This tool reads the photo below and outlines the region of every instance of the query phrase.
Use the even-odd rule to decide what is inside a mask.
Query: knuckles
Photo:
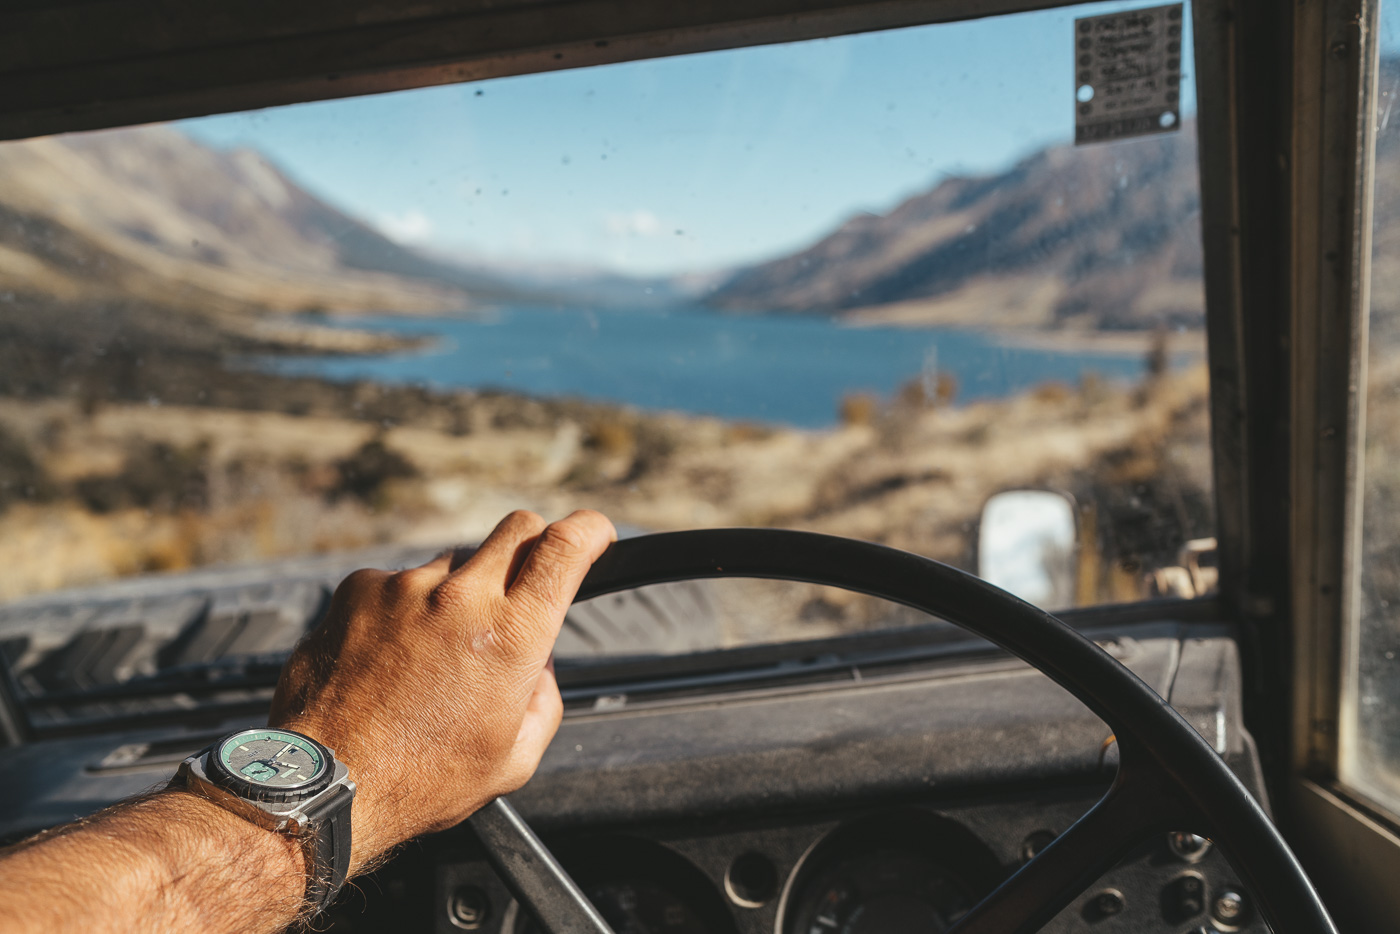
[[[489,615],[490,601],[475,578],[469,574],[460,574],[437,583],[426,595],[426,603],[433,619],[455,625]]]
[[[517,509],[508,514],[497,526],[491,537],[504,534],[519,538],[528,538],[537,534],[546,524],[544,519],[532,510]]]
[[[443,575],[440,571],[427,567],[416,567],[397,572],[388,576],[383,583],[390,596],[397,598],[422,595],[429,592],[440,583]]]
[[[562,522],[577,526],[582,529],[590,529],[596,534],[600,534],[609,541],[616,541],[616,531],[612,523],[604,514],[592,509],[581,509],[575,511],[565,518]]]
[[[590,541],[586,530],[581,523],[566,519],[549,525],[542,534],[536,548],[543,551],[549,556],[573,564],[588,557]]]
[[[353,606],[383,587],[384,580],[390,576],[386,571],[369,568],[363,568],[352,572],[343,579],[336,589],[333,597],[343,603]]]
[[[534,570],[545,570],[562,571],[587,562],[591,556],[592,540],[588,526],[588,519],[577,513],[565,519],[551,524],[541,533],[534,549]]]

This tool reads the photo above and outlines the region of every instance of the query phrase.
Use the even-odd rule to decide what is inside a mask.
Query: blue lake
[[[852,328],[823,317],[728,315],[686,308],[667,311],[565,308],[507,305],[460,317],[372,317],[346,320],[340,326],[439,338],[428,350],[375,356],[281,358],[266,364],[281,372],[449,388],[498,388],[542,396],[568,396],[815,428],[835,424],[843,395],[867,390],[887,396],[908,380],[936,373],[949,373],[957,380],[957,402],[1006,396],[1049,381],[1076,384],[1086,372],[1123,383],[1141,379],[1145,363],[1141,355],[1007,346],[990,333],[948,329]]]

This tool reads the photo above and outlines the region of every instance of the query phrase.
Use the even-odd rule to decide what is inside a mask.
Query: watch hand
[[[280,760],[281,756],[288,751],[295,748],[295,743],[287,743],[284,747],[271,757],[272,761]]]

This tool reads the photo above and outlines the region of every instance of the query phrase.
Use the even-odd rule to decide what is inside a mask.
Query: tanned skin
[[[326,620],[295,649],[279,680],[268,724],[301,731],[335,750],[358,787],[352,813],[352,876],[406,839],[456,825],[489,800],[519,788],[531,777],[561,721],[562,704],[549,656],[566,612],[588,568],[615,538],[613,526],[601,514],[581,510],[552,525],[528,511],[510,514],[471,557],[443,556],[423,566],[396,573],[363,569],[349,576],[336,591]],[[303,915],[307,870],[297,841],[266,830],[188,792],[167,790],[121,805],[0,852],[0,903],[7,932],[274,932]]]

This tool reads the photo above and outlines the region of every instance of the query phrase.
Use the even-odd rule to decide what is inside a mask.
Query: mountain
[[[200,144],[168,127],[144,127],[23,141],[0,146],[0,292],[56,302],[133,301],[200,314],[258,311],[379,311],[432,312],[463,308],[475,298],[509,293],[509,287],[491,277],[409,250],[302,189],[263,157],[250,150],[219,151]]]
[[[712,292],[707,301],[720,308],[741,311],[850,314],[859,319],[900,323],[1123,330],[1202,325],[1204,309],[1194,122],[1176,133],[1089,147],[1060,146],[1036,152],[1005,172],[984,177],[950,177],[883,214],[860,214],[801,252],[740,270]]]
[[[1376,136],[1374,182],[1371,299],[1371,335],[1373,343],[1384,341],[1389,349],[1400,343],[1400,113],[1393,108],[1400,95],[1400,58],[1382,60],[1379,78],[1379,102],[1380,126]]]

